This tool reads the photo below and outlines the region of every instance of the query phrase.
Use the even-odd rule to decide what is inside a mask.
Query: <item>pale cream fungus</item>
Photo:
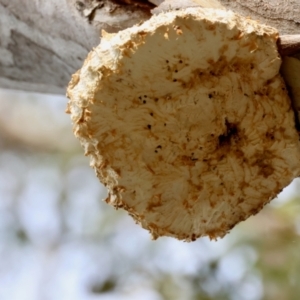
[[[117,208],[123,207],[142,226],[150,231],[153,237],[170,236],[189,241],[206,235],[212,238],[222,237],[239,222],[258,212],[300,173],[300,151],[293,113],[285,85],[279,73],[281,63],[276,44],[278,33],[275,29],[237,15],[229,11],[197,8],[193,8],[160,14],[141,24],[112,35],[104,34],[100,45],[89,54],[81,70],[74,74],[68,89],[68,110],[71,114],[75,134],[83,146],[99,179],[107,188],[109,193],[106,202]]]

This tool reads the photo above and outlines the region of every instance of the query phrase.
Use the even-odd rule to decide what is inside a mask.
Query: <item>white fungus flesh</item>
[[[105,34],[99,46],[89,54],[81,70],[74,74],[68,88],[68,111],[71,115],[75,134],[82,144],[99,179],[108,189],[107,202],[117,208],[124,208],[143,227],[149,230],[154,238],[161,236],[171,236],[191,242],[202,235],[212,238],[222,237],[239,222],[258,212],[300,173],[300,149],[290,100],[279,72],[281,60],[278,54],[276,43],[278,36],[276,29],[262,25],[228,11],[211,9],[193,8],[156,15],[141,25],[130,28],[113,35]]]

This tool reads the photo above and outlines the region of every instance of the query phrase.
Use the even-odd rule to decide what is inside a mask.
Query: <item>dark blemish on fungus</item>
[[[226,145],[231,143],[232,138],[234,138],[238,136],[238,133],[237,126],[234,124],[229,123],[226,119],[225,122],[226,130],[224,134],[222,134],[218,137],[219,141],[219,145],[222,146]]]

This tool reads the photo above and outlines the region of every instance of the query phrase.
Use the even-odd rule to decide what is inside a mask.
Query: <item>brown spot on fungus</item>
[[[226,126],[225,132],[220,135],[219,136],[218,138],[220,147],[222,147],[226,145],[230,145],[233,139],[238,139],[238,133],[237,126],[234,124],[229,123],[226,119],[225,121],[225,128]]]

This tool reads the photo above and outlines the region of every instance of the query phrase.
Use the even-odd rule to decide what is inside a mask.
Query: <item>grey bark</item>
[[[49,93],[65,93],[65,87],[72,73],[81,66],[82,62],[90,49],[99,43],[99,34],[95,28],[90,25],[84,20],[74,14],[71,6],[68,1],[60,0],[53,0],[49,1],[45,0],[0,0],[0,88],[7,88]]]
[[[300,0],[234,0],[236,1],[228,0],[221,0],[220,2],[227,8],[241,14],[241,15],[248,16],[263,23],[267,24],[274,27],[278,29],[281,35],[296,34],[300,34]]]
[[[98,44],[100,39],[99,26],[93,26],[87,22],[87,18],[81,17],[76,10],[74,0],[0,0],[0,88],[18,89],[39,92],[64,94],[66,86],[71,76],[82,64],[89,50]],[[239,0],[235,1],[221,0],[222,5],[239,13],[278,28],[281,34],[300,34],[300,0],[282,0]],[[118,15],[114,15],[114,22],[118,23]],[[162,1],[153,0],[152,3],[159,3]],[[201,0],[188,0],[196,3]]]

